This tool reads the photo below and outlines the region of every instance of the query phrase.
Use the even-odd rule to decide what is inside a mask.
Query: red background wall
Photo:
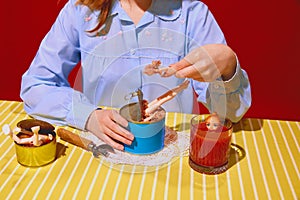
[[[247,70],[251,82],[253,102],[252,106],[245,117],[269,118],[278,119],[295,120],[300,121],[300,86],[299,82],[300,78],[300,0],[272,1],[268,0],[264,1],[256,0],[251,1],[231,0],[224,1],[216,0],[204,0],[217,19],[227,39],[228,43],[238,55],[242,67]],[[1,25],[0,37],[1,51],[1,59],[0,100],[14,100],[21,101],[19,95],[21,76],[28,67],[35,54],[42,39],[55,19],[59,11],[67,0],[45,0],[41,2],[33,0],[15,2],[9,1],[2,2],[0,15]],[[72,73],[72,78],[74,77],[76,73]]]

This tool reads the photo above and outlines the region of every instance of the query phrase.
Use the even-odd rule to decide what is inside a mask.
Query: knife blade
[[[143,118],[143,113],[144,107],[143,103],[144,105],[143,97],[143,93],[141,89],[138,89],[137,92],[139,106],[137,116],[137,121],[141,121]]]
[[[114,152],[114,150],[110,145],[106,144],[102,144],[97,146],[94,142],[88,139],[81,137],[78,135],[68,130],[62,128],[58,128],[56,132],[59,137],[63,140],[79,147],[88,151],[92,152],[92,153],[94,157],[98,157],[101,155],[105,156],[106,158],[109,154],[109,152],[115,153]]]
[[[144,102],[142,89],[143,87],[143,70],[140,70],[140,86],[137,91],[138,100],[139,106],[138,112],[137,121],[141,121],[143,118]]]

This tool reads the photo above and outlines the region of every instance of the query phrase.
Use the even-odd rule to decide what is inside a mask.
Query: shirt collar
[[[152,4],[148,10],[148,12],[158,17],[163,20],[167,21],[171,21],[176,19],[180,16],[182,8],[182,0],[152,0]],[[128,17],[122,8],[120,4],[119,0],[115,0],[112,7],[110,15],[114,15],[119,14],[121,19],[127,19]]]
[[[150,8],[149,7],[149,12],[152,13],[157,16],[161,19],[167,21],[171,21],[176,19],[180,16],[182,8],[182,0],[152,0],[152,4]]]

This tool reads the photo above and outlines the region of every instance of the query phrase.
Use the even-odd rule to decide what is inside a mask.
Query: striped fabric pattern
[[[233,152],[230,157],[228,170],[224,173],[217,175],[205,175],[196,172],[189,167],[187,155],[183,156],[164,166],[158,166],[156,170],[150,170],[146,167],[137,173],[137,166],[132,166],[131,171],[124,170],[126,166],[120,166],[117,170],[101,159],[94,158],[91,153],[81,149],[57,138],[58,158],[52,163],[43,167],[33,168],[24,167],[17,162],[14,144],[12,140],[1,131],[0,136],[0,199],[131,199],[244,199],[300,199],[300,122],[279,120],[255,119],[242,119],[234,128],[232,139],[232,146]],[[14,128],[19,120],[29,118],[23,109],[23,103],[14,101],[0,101],[0,125],[8,124]],[[178,113],[167,113],[167,125],[175,130],[189,133],[189,123],[193,115]]]

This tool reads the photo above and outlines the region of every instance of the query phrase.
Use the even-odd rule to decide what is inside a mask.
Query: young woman
[[[211,112],[216,112],[229,118],[235,122],[241,119],[251,104],[251,94],[249,82],[246,72],[242,70],[235,54],[231,48],[227,46],[224,36],[215,19],[205,4],[199,1],[176,0],[69,0],[61,11],[52,27],[41,43],[40,47],[31,65],[22,77],[21,96],[24,102],[25,109],[29,115],[57,124],[62,124],[88,130],[107,143],[117,149],[123,149],[122,143],[130,144],[134,138],[132,134],[125,129],[128,122],[115,111],[96,108],[100,106],[106,106],[119,108],[127,103],[124,97],[142,86],[144,98],[151,101],[165,92],[183,82],[186,78],[190,80],[189,87],[163,106],[168,111],[191,113],[193,104],[193,90],[198,94],[198,101],[203,103]],[[158,75],[148,76],[142,73],[143,68],[155,60],[159,60],[164,67],[169,67],[173,73],[167,74],[163,77]],[[74,90],[68,82],[68,77],[71,71],[80,61],[82,68],[82,92]]]

